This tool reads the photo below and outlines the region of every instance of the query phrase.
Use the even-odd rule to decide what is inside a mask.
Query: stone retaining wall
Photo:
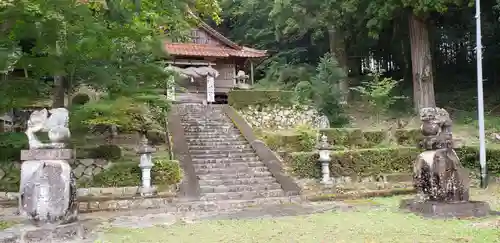
[[[101,159],[77,159],[70,163],[76,178],[78,180],[85,178],[91,178],[96,175],[110,167],[113,164],[108,161]],[[0,163],[0,190],[7,190],[12,191],[19,183],[21,162],[15,162],[11,163]]]
[[[301,106],[297,105],[292,107],[288,107],[277,105],[272,105],[268,106],[249,106],[238,111],[241,116],[254,128],[262,128],[285,129],[293,128],[299,125],[307,125],[318,128],[322,127],[322,123],[328,123],[328,119],[320,114],[319,114],[317,110],[308,106]]]

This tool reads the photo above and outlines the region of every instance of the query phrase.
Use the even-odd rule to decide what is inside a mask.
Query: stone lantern
[[[137,152],[140,156],[140,162],[139,166],[141,169],[141,174],[142,184],[139,190],[140,196],[152,196],[154,192],[151,183],[151,170],[153,166],[152,157],[152,153],[156,151],[153,147],[149,146],[148,139],[144,137],[141,143]]]
[[[322,172],[322,178],[321,183],[325,185],[332,185],[333,183],[332,179],[330,178],[330,174],[329,165],[331,161],[330,153],[332,149],[332,146],[328,143],[327,138],[327,136],[323,134],[321,137],[320,143],[318,144],[319,160],[320,164],[321,162]]]

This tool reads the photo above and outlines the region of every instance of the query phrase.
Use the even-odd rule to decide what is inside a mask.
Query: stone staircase
[[[252,148],[224,112],[221,105],[179,104],[177,108],[183,127],[190,154],[200,186],[201,201],[223,201],[236,203],[252,201],[268,201],[283,202],[289,200],[279,184],[265,165],[260,160]]]

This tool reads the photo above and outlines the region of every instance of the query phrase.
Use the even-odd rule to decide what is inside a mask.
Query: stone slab
[[[458,202],[450,203],[431,201],[419,201],[415,199],[403,199],[400,204],[400,209],[407,210],[409,211],[425,217],[436,218],[459,218],[480,217],[484,217],[490,215],[491,210],[488,202],[476,201]]]
[[[73,223],[55,226],[53,227],[36,227],[29,224],[22,224],[5,230],[0,232],[0,243],[24,243],[65,242],[76,240],[82,240],[87,238],[95,225],[90,221],[81,221]]]
[[[21,153],[21,160],[25,161],[30,160],[68,160],[73,158],[74,151],[71,149],[35,149],[31,150],[22,150]]]

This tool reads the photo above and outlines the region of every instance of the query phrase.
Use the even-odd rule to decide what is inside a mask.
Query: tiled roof
[[[252,58],[263,57],[267,56],[266,51],[262,51],[250,48],[244,47],[239,47],[238,49],[234,49],[229,47],[209,45],[207,44],[183,43],[173,43],[165,42],[164,49],[169,55],[186,56],[213,57],[243,57]]]

